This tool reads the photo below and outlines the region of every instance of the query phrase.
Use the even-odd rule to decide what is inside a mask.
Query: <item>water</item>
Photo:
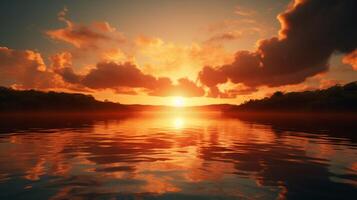
[[[354,121],[340,120],[280,119],[229,118],[211,114],[173,113],[149,114],[133,117],[98,118],[92,117],[70,117],[60,118],[48,117],[26,118],[2,118],[0,124],[0,199],[186,199],[343,199],[353,199],[357,197],[357,147],[356,126]]]

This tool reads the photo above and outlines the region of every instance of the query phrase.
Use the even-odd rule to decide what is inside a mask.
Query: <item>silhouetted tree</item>
[[[95,100],[93,96],[75,93],[71,93],[55,92],[52,91],[48,92],[44,92],[32,90],[21,90],[23,91],[2,87],[0,87],[0,111],[4,112],[9,111],[9,112],[16,111],[100,111],[107,110],[109,111],[124,110],[128,108],[118,103],[108,102],[110,101],[103,102]]]
[[[258,100],[251,100],[240,105],[232,109],[232,111],[303,111],[314,111],[337,112],[342,111],[357,112],[357,82],[352,82],[343,86],[339,85],[334,86],[324,90],[320,90],[299,92],[292,92],[284,93],[279,91],[274,93],[271,97]]]

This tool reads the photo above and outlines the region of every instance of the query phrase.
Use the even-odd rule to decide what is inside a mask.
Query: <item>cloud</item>
[[[322,79],[324,80],[320,80],[319,87],[319,89],[326,89],[336,85],[341,84],[342,81],[338,80],[334,80]]]
[[[119,94],[132,95],[138,95],[138,92],[134,89],[136,88],[124,87],[119,87],[112,89],[115,93]]]
[[[235,97],[241,95],[249,95],[253,93],[258,91],[258,89],[257,88],[249,87],[246,86],[242,84],[238,84],[235,88],[228,90],[227,92],[230,96],[234,96]]]
[[[248,87],[242,84],[238,84],[233,87],[234,88],[228,89],[219,89],[216,85],[214,86],[209,87],[209,91],[207,95],[207,97],[216,98],[236,98],[237,96],[244,95],[250,95],[253,93],[258,91],[258,88]]]
[[[103,62],[97,64],[95,68],[90,71],[82,80],[82,84],[90,88],[96,89],[100,89],[120,87],[132,87],[153,88],[156,80],[154,76],[144,74],[134,65],[130,63],[119,64],[112,62]]]
[[[63,81],[65,81],[72,84],[76,84],[80,82],[81,76],[76,74],[73,70],[72,67],[72,54],[69,52],[60,52],[50,57],[50,62],[51,60],[52,64],[51,66],[53,71],[62,77]]]
[[[61,11],[58,15],[58,19],[66,24],[66,27],[52,30],[49,30],[45,32],[49,37],[55,40],[62,41],[70,44],[78,48],[86,49],[91,48],[89,49],[97,48],[107,42],[116,43],[121,43],[125,41],[124,36],[114,28],[107,22],[94,22],[89,25],[85,25],[77,24],[67,19],[66,18],[66,14],[69,10],[65,8],[65,9]]]
[[[6,47],[0,47],[0,84],[6,86],[14,86],[14,87],[27,89],[28,88],[47,88],[56,87],[59,81],[57,77],[53,73],[47,69],[42,57],[39,53],[29,50],[16,50],[10,49]]]
[[[237,15],[244,17],[250,17],[256,14],[257,13],[253,10],[250,10],[246,8],[240,7],[242,6],[237,6],[234,12]]]
[[[50,90],[73,91],[90,92],[89,90],[78,84],[73,84],[70,78],[63,78],[68,76],[67,74],[69,70],[73,74],[71,75],[78,76],[73,71],[70,65],[69,55],[65,53],[61,53],[56,56],[50,58],[53,64],[49,67],[46,66],[40,53],[30,50],[16,50],[5,47],[0,47],[0,85],[17,89],[29,89]]]
[[[257,21],[251,18],[243,18],[239,19],[233,19],[225,20],[213,23],[206,27],[207,35],[211,35],[204,42],[212,43],[227,42],[236,40],[249,37],[258,37],[264,35],[270,31],[271,27],[267,27],[267,25],[261,22],[258,23]]]
[[[210,25],[205,28],[208,32],[215,32],[225,30],[236,30],[243,27],[245,28],[254,29],[254,28],[259,29],[258,26],[262,25],[255,20],[250,18],[244,18],[242,19],[228,19],[210,24]]]
[[[173,84],[170,79],[166,78],[159,78],[157,82],[158,82],[157,87],[153,90],[147,93],[152,96],[178,96],[193,97],[197,97],[204,96],[205,94],[205,90],[192,81],[186,78],[183,78],[179,79],[177,84]]]
[[[345,56],[344,57],[342,61],[344,64],[348,64],[352,66],[353,69],[357,71],[357,50],[354,50],[352,53],[348,54]]]
[[[210,87],[220,84],[225,80],[238,84],[239,83],[254,88],[260,86],[266,86],[273,87],[301,83],[307,78],[328,70],[328,61],[332,54],[337,53],[351,53],[357,46],[357,26],[355,26],[355,21],[357,14],[354,9],[357,5],[357,2],[353,0],[329,1],[321,0],[306,0],[302,1],[296,1],[284,12],[278,16],[281,26],[279,36],[259,41],[257,45],[257,50],[253,52],[245,51],[240,51],[236,52],[234,62],[216,67],[205,67],[199,74],[199,80],[204,84]]]
[[[228,81],[226,74],[219,70],[217,70],[208,66],[206,66],[199,72],[198,76],[201,82],[202,83],[207,86],[210,87],[216,86],[217,84],[224,83]]]
[[[76,74],[71,67],[63,67],[56,71],[66,82],[73,83],[95,90],[99,90],[110,89],[117,93],[133,95],[139,94],[141,91],[152,96],[180,96],[191,97],[204,96],[205,92],[204,89],[192,81],[186,78],[179,79],[176,84],[172,82],[170,78],[166,77],[157,77],[144,73],[135,65],[129,62],[124,63],[106,62],[100,62],[86,74]],[[60,54],[56,56],[64,56]]]
[[[141,66],[140,70],[146,74],[155,74],[155,76],[161,76],[176,80],[182,77],[186,77],[191,79],[195,79],[199,70],[205,65],[210,64],[219,65],[231,62],[233,57],[231,52],[227,52],[223,46],[214,44],[206,44],[194,43],[186,45],[163,41],[162,38],[141,36],[137,37],[133,42],[115,43],[112,35],[123,36],[107,23],[93,23],[89,25],[83,25],[72,22],[66,18],[68,10],[64,9],[58,14],[58,19],[66,24],[65,28],[52,30],[45,32],[53,39],[65,42],[70,44],[76,48],[66,50],[70,53],[76,66],[87,66],[96,63],[107,63],[111,62],[120,63],[130,62]],[[56,68],[56,73],[60,75],[66,82],[75,84],[82,81],[83,77],[76,75],[71,68],[67,67]],[[235,36],[236,32],[230,32],[215,39],[218,40],[229,40],[229,37]]]
[[[243,33],[240,31],[230,31],[226,32],[220,33],[214,35],[207,40],[206,42],[221,42],[230,41],[234,40],[239,39],[242,37]]]
[[[137,51],[136,54],[138,63],[142,66],[143,71],[147,73],[163,76],[167,76],[173,79],[177,79],[181,77],[188,77],[194,80],[202,67],[208,64],[219,65],[233,61],[231,52],[228,52],[220,45],[204,43],[203,44],[195,43],[185,45],[163,41],[162,39],[155,37],[141,36],[135,39],[135,43]]]
[[[60,52],[50,57],[50,59],[52,63],[52,68],[57,69],[59,69],[73,65],[72,64],[72,54],[69,52]]]
[[[101,52],[101,58],[99,58],[103,61],[110,62],[110,61],[119,62],[131,61],[132,63],[134,60],[134,58],[129,56],[124,52],[121,49],[117,48],[111,48],[106,50],[105,50]]]

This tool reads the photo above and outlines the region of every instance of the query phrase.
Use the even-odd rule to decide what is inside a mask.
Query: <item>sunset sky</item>
[[[31,1],[1,0],[0,5],[0,85],[17,89],[28,89],[49,90],[90,94],[100,100],[107,100],[128,104],[155,104],[170,105],[182,96],[186,105],[194,105],[227,103],[238,104],[250,99],[269,96],[276,91],[300,91],[326,88],[336,84],[342,84],[357,80],[357,0],[266,0],[262,1],[242,0],[166,0],[111,0],[93,1],[79,0],[55,1],[35,0]]]

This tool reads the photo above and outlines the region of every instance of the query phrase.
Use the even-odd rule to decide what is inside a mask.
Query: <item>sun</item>
[[[177,97],[173,97],[172,104],[174,107],[183,107],[185,104],[185,100],[184,98],[180,96],[175,96]]]

